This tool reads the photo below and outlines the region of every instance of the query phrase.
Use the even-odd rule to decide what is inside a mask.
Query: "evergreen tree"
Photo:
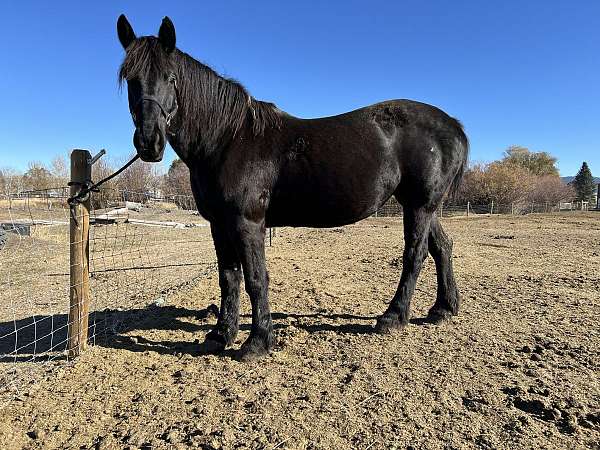
[[[594,183],[592,174],[588,166],[587,162],[583,162],[583,163],[580,169],[572,183],[575,188],[577,195],[577,201],[589,201],[592,196],[594,188]]]

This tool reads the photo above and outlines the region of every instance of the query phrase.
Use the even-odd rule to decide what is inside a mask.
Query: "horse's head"
[[[164,18],[159,30],[158,38],[150,36],[137,38],[125,15],[120,15],[117,24],[118,37],[126,53],[120,72],[120,79],[127,82],[129,106],[135,127],[133,143],[141,159],[148,162],[157,162],[162,159],[167,138],[167,133],[171,120],[177,112],[178,106],[177,83],[172,59],[175,50],[176,38],[174,26],[168,17]]]

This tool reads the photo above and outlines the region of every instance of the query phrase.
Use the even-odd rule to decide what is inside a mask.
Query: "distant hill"
[[[561,180],[565,183],[567,184],[574,180],[575,176],[564,176],[566,177],[561,177]],[[596,184],[600,183],[600,177],[594,177],[593,179],[595,184]]]

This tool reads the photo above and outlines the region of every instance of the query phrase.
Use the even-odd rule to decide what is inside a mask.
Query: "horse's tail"
[[[448,198],[452,199],[456,197],[461,186],[462,181],[468,165],[469,145],[468,137],[466,135],[462,124],[457,119],[453,119],[458,133],[455,149],[456,153],[459,154],[459,167],[450,185],[448,192]]]

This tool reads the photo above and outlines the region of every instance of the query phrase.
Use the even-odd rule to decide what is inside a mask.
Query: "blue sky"
[[[499,158],[506,147],[516,144],[547,151],[558,157],[561,175],[574,175],[585,159],[595,174],[600,174],[600,1],[435,1],[302,1],[295,2],[227,1],[170,2],[138,1],[116,2],[2,2],[0,36],[3,59],[0,86],[3,107],[0,111],[0,166],[24,170],[31,159],[48,163],[56,154],[66,154],[71,148],[106,149],[114,160],[124,159],[133,149],[131,142],[133,130],[124,93],[117,90],[116,72],[124,54],[116,36],[117,15],[125,12],[138,35],[156,34],[162,17],[168,14],[176,25],[178,47],[225,75],[239,79],[256,98],[275,102],[281,108],[302,118],[332,115],[387,99],[408,98],[434,104],[463,122],[472,144],[471,160],[490,161]],[[167,163],[175,156],[169,149]]]

